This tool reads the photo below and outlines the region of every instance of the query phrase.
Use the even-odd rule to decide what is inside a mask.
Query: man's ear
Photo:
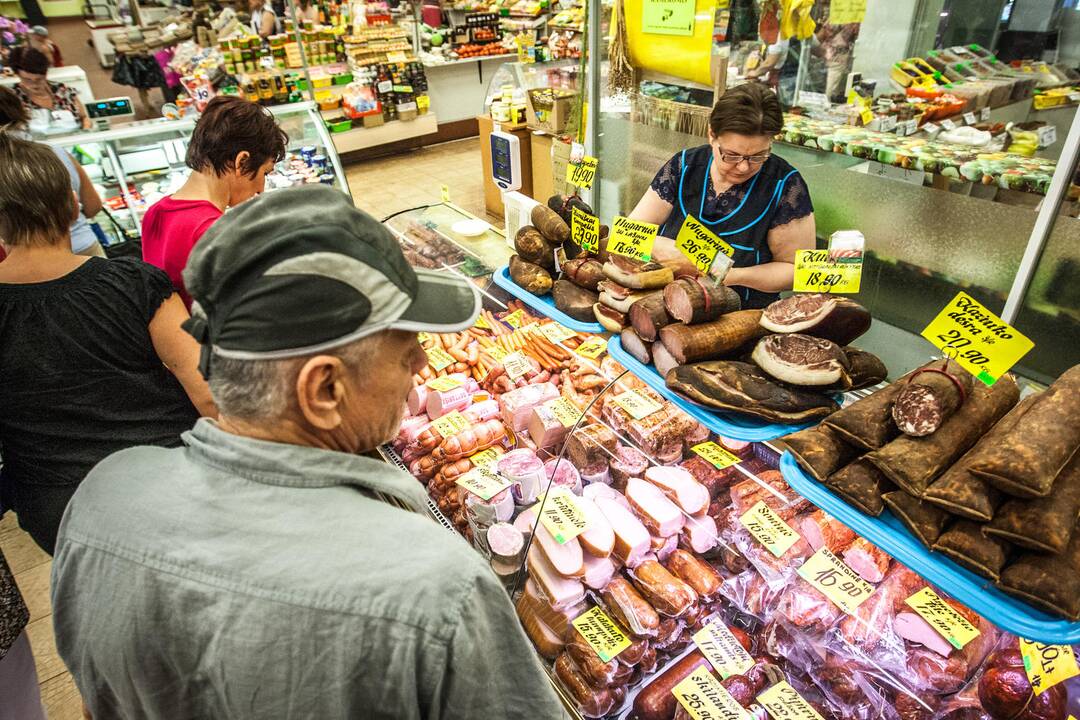
[[[345,367],[340,358],[327,355],[320,355],[310,359],[301,367],[296,380],[296,390],[298,402],[298,410],[308,424],[319,430],[326,431],[334,430],[342,423],[341,408],[345,393],[345,386],[342,379]]]
[[[238,174],[247,174],[246,168],[251,156],[250,151],[244,150],[237,154],[233,161],[233,170]]]

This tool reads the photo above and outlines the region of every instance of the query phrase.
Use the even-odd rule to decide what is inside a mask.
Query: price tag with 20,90
[[[751,720],[749,714],[705,666],[699,666],[687,677],[681,681],[672,689],[672,693],[678,702],[694,720]]]
[[[923,337],[985,384],[991,386],[1033,347],[1034,343],[964,292],[959,292],[921,333]]]
[[[830,259],[828,250],[800,250],[796,252],[793,291],[798,292],[852,293],[860,292],[862,261],[860,257],[851,261]]]
[[[740,463],[741,459],[729,452],[711,440],[691,447],[691,450],[713,465],[717,469],[723,469]]]
[[[566,182],[580,188],[591,188],[593,183],[598,165],[598,159],[594,157],[585,156],[579,164],[568,163],[566,170]]]
[[[824,594],[835,604],[849,614],[854,613],[858,606],[872,595],[874,587],[865,581],[826,547],[822,547],[801,566],[796,570],[800,576]]]
[[[733,257],[735,249],[693,217],[688,214],[676,238],[676,246],[684,256],[688,258],[701,273],[707,274],[719,252],[729,257]]]
[[[611,235],[608,240],[607,247],[608,252],[614,254],[641,261],[650,261],[653,247],[659,227],[655,224],[632,220],[622,216],[615,216],[612,226]]]
[[[576,206],[571,209],[571,240],[586,252],[595,253],[599,251],[600,229],[600,222],[598,217],[588,214]]]

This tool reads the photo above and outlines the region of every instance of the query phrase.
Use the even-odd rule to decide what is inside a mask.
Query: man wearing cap
[[[201,365],[221,414],[219,421],[201,420],[184,437],[185,447],[173,450],[139,447],[114,454],[94,468],[71,500],[61,526],[52,579],[53,616],[58,649],[94,718],[202,719],[373,718],[561,718],[564,713],[496,577],[477,552],[426,516],[424,488],[412,476],[363,454],[395,436],[413,374],[426,363],[416,332],[454,332],[470,327],[479,311],[479,296],[466,280],[409,267],[392,235],[340,192],[322,185],[270,192],[227,213],[197,244],[183,276],[195,303],[187,329],[204,345]]]
[[[29,46],[40,51],[49,59],[49,63],[51,67],[59,67],[63,66],[63,61],[61,52],[57,44],[50,39],[48,29],[42,25],[35,25],[30,30],[27,36]]]

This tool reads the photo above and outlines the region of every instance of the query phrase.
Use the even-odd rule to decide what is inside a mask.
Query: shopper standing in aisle
[[[50,148],[0,133],[0,238],[8,254],[0,266],[0,439],[4,462],[1,506],[15,510],[21,526],[46,552],[53,553],[60,520],[70,497],[93,465],[113,452],[135,445],[176,446],[201,412],[217,415],[205,382],[198,372],[199,346],[179,328],[188,314],[163,272],[131,257],[111,260],[73,255],[68,230],[78,208],[66,169]]]
[[[288,138],[268,110],[252,102],[235,97],[219,96],[210,101],[198,121],[188,144],[185,163],[192,171],[183,186],[175,193],[162,199],[147,210],[142,223],[142,242],[143,260],[166,271],[189,311],[192,301],[184,285],[182,273],[192,249],[206,231],[230,207],[234,207],[262,192],[266,174],[284,157]]]
[[[70,229],[72,253],[80,255],[105,257],[105,253],[88,219],[97,215],[103,205],[100,197],[82,166],[74,160],[66,150],[48,145],[64,165],[69,175],[72,189],[76,194],[79,204],[79,212]],[[31,139],[27,129],[29,114],[15,93],[9,88],[0,86],[0,133],[6,132],[25,140]]]
[[[1,549],[0,552],[0,720],[45,720],[33,655],[28,635],[25,629],[29,619],[29,612]],[[4,507],[0,503],[0,512]]]
[[[184,275],[197,309],[187,326],[204,347],[201,364],[221,413],[219,422],[202,420],[184,438],[184,449],[133,448],[96,466],[78,492],[65,519],[53,571],[53,603],[57,645],[94,717],[231,719],[478,718],[564,718],[564,713],[499,581],[479,555],[427,515],[425,489],[408,474],[367,454],[396,435],[413,375],[427,362],[416,333],[461,331],[471,326],[480,309],[478,293],[464,278],[410,268],[391,233],[339,191],[322,185],[275,191],[232,211],[208,232],[193,253]]]
[[[249,7],[251,14],[250,28],[252,33],[264,40],[268,37],[281,31],[278,16],[270,2],[266,0],[249,0]]]

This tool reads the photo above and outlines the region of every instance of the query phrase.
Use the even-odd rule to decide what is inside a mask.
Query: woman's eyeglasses
[[[761,165],[770,157],[771,153],[767,153],[756,155],[743,155],[722,150],[719,150],[719,154],[722,161],[727,164],[734,165],[739,165],[744,161],[750,166],[755,167]]]

